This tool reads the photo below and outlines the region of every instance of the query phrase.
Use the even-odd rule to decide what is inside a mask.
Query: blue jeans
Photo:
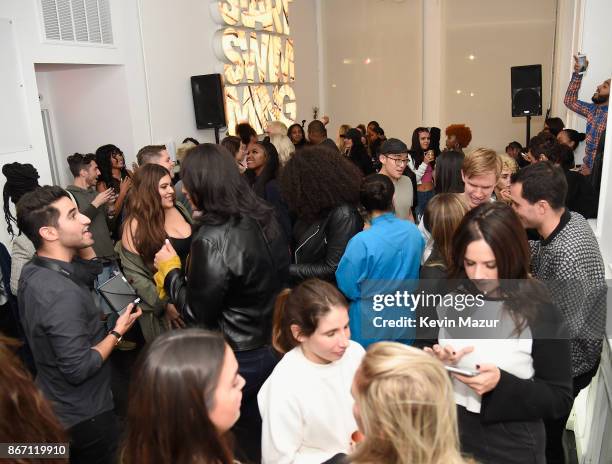
[[[423,214],[426,206],[429,200],[435,195],[435,191],[433,189],[429,191],[417,191],[417,205],[415,209],[416,217],[417,220],[420,221]]]

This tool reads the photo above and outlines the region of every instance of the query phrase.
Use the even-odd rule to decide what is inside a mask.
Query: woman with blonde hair
[[[338,132],[338,137],[336,143],[341,154],[345,154],[346,149],[345,142],[345,136],[347,132],[351,129],[351,126],[347,124],[343,124],[339,127]]]
[[[452,284],[448,279],[448,272],[449,266],[452,261],[452,242],[454,234],[469,209],[461,193],[441,193],[434,196],[428,203],[424,212],[422,224],[429,236],[428,245],[432,251],[422,265],[420,271],[420,290],[429,295],[444,295],[448,293]],[[416,338],[414,346],[420,347],[431,346],[437,342],[438,329],[419,324],[416,329]],[[421,304],[416,308],[417,320],[427,316],[430,320],[437,319],[436,308],[435,304]]]
[[[286,135],[288,130],[286,125],[283,122],[279,121],[271,121],[267,123],[267,125],[265,131],[268,136],[271,137],[274,135]]]
[[[355,403],[353,410],[359,431],[365,436],[348,459],[351,464],[366,463],[397,464],[463,464],[469,462],[460,455],[455,402],[452,385],[442,363],[418,349],[394,342],[381,342],[370,346],[355,375],[351,390]]]
[[[496,185],[494,192],[496,200],[509,204],[512,202],[510,195],[511,176],[518,171],[518,164],[513,158],[506,154],[500,154],[497,155],[501,161],[502,167],[501,173]]]
[[[296,146],[292,143],[291,139],[284,134],[275,134],[270,136],[270,143],[275,146],[278,153],[279,163],[281,168],[283,167],[295,152]]]

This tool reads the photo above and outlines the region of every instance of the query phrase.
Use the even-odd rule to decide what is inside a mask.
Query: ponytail
[[[297,325],[301,334],[307,337],[311,336],[316,330],[319,319],[329,312],[333,306],[340,306],[348,309],[348,305],[346,300],[339,290],[329,283],[318,279],[310,279],[303,282],[293,289],[286,289],[280,292],[276,300],[273,320],[272,337],[272,347],[283,355],[300,344],[294,337],[291,329],[291,325]]]
[[[295,347],[298,344],[292,335],[290,327],[291,323],[287,323],[287,313],[286,309],[287,305],[287,301],[292,293],[291,289],[287,288],[280,292],[276,299],[274,311],[272,334],[272,345],[275,350],[283,355]]]

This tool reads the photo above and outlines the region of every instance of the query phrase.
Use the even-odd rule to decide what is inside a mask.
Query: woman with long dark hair
[[[317,279],[311,279],[302,283],[292,290],[285,290],[279,295],[276,305],[272,340],[275,348],[283,357],[262,387],[258,395],[258,401],[263,421],[262,454],[264,464],[320,463],[338,453],[347,452],[351,434],[356,428],[351,407],[350,384],[365,350],[358,344],[350,339],[348,304],[342,294],[332,285]]]
[[[464,183],[462,179],[461,171],[464,159],[464,154],[456,151],[443,151],[436,160],[433,176],[435,189],[435,194],[444,193],[463,193],[464,189]]]
[[[166,299],[159,298],[153,276],[155,272],[153,264],[155,255],[167,238],[177,252],[181,262],[181,268],[185,268],[190,248],[191,236],[191,217],[182,204],[177,202],[168,171],[158,164],[147,164],[139,168],[134,177],[121,242],[116,247],[124,272],[142,300],[140,304],[143,314],[139,320],[139,324],[146,342],[150,342],[169,327],[180,327],[184,325],[175,307]]]
[[[411,146],[409,151],[410,159],[407,168],[413,171],[416,177],[417,187],[417,197],[416,212],[417,220],[419,220],[429,199],[434,195],[433,172],[433,167],[435,159],[433,150],[430,150],[430,134],[428,129],[424,127],[418,127],[413,132]]]
[[[132,184],[131,180],[132,174],[125,166],[125,158],[122,151],[114,145],[110,144],[99,147],[96,151],[96,163],[100,172],[96,189],[99,192],[103,192],[110,188],[114,189],[115,201],[109,204],[108,211],[109,216],[115,220],[111,225],[111,234],[117,241],[120,237],[120,231],[122,220],[123,209],[127,194],[130,189]]]
[[[470,375],[453,374],[453,382],[458,410],[460,439],[463,451],[474,456],[479,463],[545,463],[546,437],[543,420],[560,417],[569,412],[572,402],[572,385],[569,340],[560,311],[552,304],[544,286],[530,277],[530,252],[523,226],[511,207],[500,202],[482,204],[467,213],[454,235],[450,274],[454,279],[466,275],[468,280],[454,295],[453,302],[459,295],[464,303],[471,294],[473,304],[465,304],[462,311],[457,311],[458,306],[438,306],[439,320],[445,322],[438,335],[438,344],[425,349],[446,364],[471,371]],[[453,326],[446,321],[460,319],[470,321],[469,327]]]
[[[238,372],[238,364],[233,352],[220,335],[198,329],[169,332],[159,337],[150,345],[142,358],[130,390],[130,398],[125,439],[120,460],[123,464],[162,463],[191,464],[234,464],[233,455],[227,433],[239,418],[244,380]]]
[[[341,154],[316,146],[303,148],[291,158],[281,174],[280,181],[283,197],[297,218],[293,230],[295,248],[294,261],[290,268],[290,279],[296,283],[312,277],[335,282],[335,272],[349,240],[363,229],[363,220],[358,210],[361,174],[358,168]]]
[[[184,272],[175,250],[167,241],[154,258],[157,269],[156,282],[186,321],[213,330],[221,331],[236,354],[242,375],[246,380],[241,416],[234,431],[238,438],[237,442],[250,460],[258,461],[260,451],[261,423],[256,401],[256,393],[275,365],[276,358],[269,346],[275,297],[283,287],[288,272],[289,260],[288,245],[276,218],[274,209],[256,195],[239,173],[232,157],[225,148],[212,144],[201,144],[191,150],[184,160],[181,172],[185,192],[194,210],[199,212],[192,237],[189,261]]]
[[[343,154],[359,168],[363,176],[366,176],[373,173],[374,169],[371,158],[368,154],[367,149],[363,144],[361,140],[362,136],[361,132],[357,129],[352,128],[347,131],[344,136],[344,150]]]

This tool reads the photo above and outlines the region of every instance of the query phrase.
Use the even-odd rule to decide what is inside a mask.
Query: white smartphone
[[[579,54],[577,56],[578,63],[580,67],[578,72],[582,72],[586,71],[587,67],[586,56],[587,55]]]
[[[445,369],[449,372],[469,377],[473,377],[479,375],[480,373],[479,371],[475,370],[468,369],[445,365]]]

